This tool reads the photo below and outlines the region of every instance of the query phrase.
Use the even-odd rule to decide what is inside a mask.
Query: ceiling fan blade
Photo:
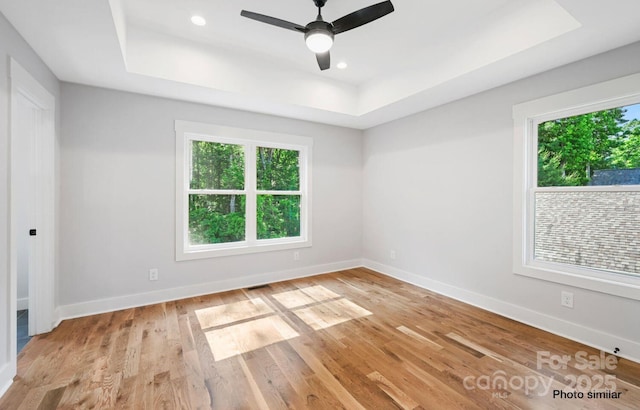
[[[250,11],[242,10],[240,15],[257,21],[258,21],[275,26],[299,32],[305,33],[308,30],[303,26],[290,22],[276,18],[256,13]]]
[[[321,53],[317,53],[316,56],[318,64],[321,70],[325,70],[330,68],[330,53],[328,50],[327,52]]]
[[[333,30],[334,34],[341,33],[366,24],[386,15],[394,11],[394,7],[390,1],[385,1],[359,10],[342,17],[336,20],[332,23],[334,27]]]

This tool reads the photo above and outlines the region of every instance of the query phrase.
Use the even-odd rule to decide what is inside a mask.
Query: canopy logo
[[[618,399],[623,392],[616,392],[616,376],[611,374],[585,374],[567,374],[563,376],[564,381],[555,383],[564,386],[562,390],[552,390],[552,386],[556,381],[554,376],[549,377],[530,368],[532,374],[520,375],[508,375],[504,370],[498,370],[490,374],[478,376],[467,376],[462,380],[466,390],[481,390],[492,391],[493,397],[504,398],[508,396],[510,391],[522,391],[528,396],[533,394],[544,396],[551,394],[554,399]],[[537,357],[536,370],[548,369],[559,370],[575,369],[581,371],[601,370],[607,373],[616,369],[618,364],[617,357],[613,355],[607,355],[604,351],[597,354],[590,354],[585,351],[579,351],[572,355],[564,355],[552,354],[548,351],[537,351]]]
[[[523,390],[526,396],[536,393],[540,396],[544,396],[549,393],[554,379],[541,375],[531,375],[523,376],[515,375],[509,377],[506,372],[499,370],[489,375],[483,375],[476,378],[475,376],[466,376],[463,380],[464,387],[468,390],[491,390],[497,392],[502,392],[510,390]],[[494,397],[504,398],[503,394],[497,393]],[[541,387],[542,391],[537,391]]]

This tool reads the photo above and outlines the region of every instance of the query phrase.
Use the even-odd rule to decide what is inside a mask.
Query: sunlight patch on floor
[[[270,316],[268,317],[225,327],[207,332],[205,334],[215,360],[218,361],[270,345],[299,336],[299,334],[288,325],[278,316]]]
[[[371,312],[346,299],[341,299],[335,300],[300,309],[293,310],[293,313],[315,330],[321,330],[351,320],[367,316],[372,314]]]
[[[341,295],[335,293],[321,285],[315,285],[317,286],[308,287],[297,290],[284,292],[273,295],[275,299],[288,309],[292,309],[298,307],[330,299],[339,298]]]
[[[325,329],[355,319],[371,315],[371,312],[359,306],[340,295],[320,285],[317,285],[271,295],[285,308],[283,312],[276,312],[262,297],[195,310],[195,313],[202,329],[206,330],[205,335],[215,361],[219,361],[300,336],[300,334],[286,322],[282,313],[288,311],[294,314],[314,331]]]
[[[275,313],[262,299],[254,298],[253,299],[200,309],[195,311],[197,317],[201,327],[203,329],[224,325],[239,321],[248,319],[266,314]]]

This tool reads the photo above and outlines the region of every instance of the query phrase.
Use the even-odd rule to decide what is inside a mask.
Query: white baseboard
[[[17,309],[18,311],[23,310],[27,310],[29,307],[29,298],[27,297],[25,298],[18,298],[17,301]]]
[[[625,339],[574,323],[493,298],[399,269],[365,258],[362,263],[365,267],[391,277],[483,309],[534,327],[598,349],[610,353],[611,346],[619,347],[621,351],[618,356],[640,363],[640,342]]]
[[[362,259],[350,260],[320,265],[316,265],[283,271],[266,273],[176,288],[167,289],[144,293],[135,294],[60,306],[55,311],[55,327],[63,320],[147,305],[215,293],[305,277],[326,273],[349,269],[362,266]]]
[[[13,383],[13,379],[16,373],[15,363],[5,363],[0,369],[0,398],[4,395]]]
[[[587,327],[480,294],[367,259],[352,260],[255,275],[182,287],[59,306],[55,312],[56,326],[63,320],[175,300],[281,281],[295,279],[363,266],[386,275],[517,321],[584,344],[609,353],[611,346],[619,347],[621,351],[618,356],[640,363],[640,343],[612,335]]]

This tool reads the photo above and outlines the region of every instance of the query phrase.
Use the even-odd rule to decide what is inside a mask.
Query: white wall
[[[59,286],[60,316],[65,317],[236,287],[359,265],[361,254],[361,159],[362,135],[360,131],[134,94],[63,83],[62,100],[60,255],[61,272]],[[175,262],[175,142],[174,123],[176,119],[264,130],[312,137],[314,141],[313,154],[313,247],[300,249],[300,261],[293,261],[293,250],[179,262]],[[148,269],[159,268],[159,281],[148,281]]]
[[[9,340],[11,322],[11,318],[16,316],[9,306],[9,293],[11,289],[9,281],[9,234],[8,229],[9,213],[9,133],[10,121],[9,104],[10,98],[9,57],[13,58],[21,65],[52,94],[56,97],[56,105],[59,106],[59,96],[60,92],[58,80],[18,33],[0,13],[0,395],[10,382],[15,370],[14,365],[10,359],[9,351],[11,344],[16,341]],[[58,127],[59,121],[57,121],[57,133],[59,136]]]
[[[62,112],[59,182],[57,300],[61,316],[79,315],[195,293],[201,293],[356,265],[364,254],[369,266],[575,338],[610,349],[612,343],[620,343],[624,353],[637,349],[640,336],[639,302],[574,288],[575,309],[560,308],[559,293],[566,287],[511,274],[512,166],[512,105],[525,101],[640,71],[640,43],[366,131],[363,145],[360,131],[71,84],[60,87],[56,78],[0,14],[0,159],[0,393],[8,383],[10,321],[8,263],[8,184],[9,99],[8,56],[12,56],[57,98],[57,113]],[[301,261],[293,261],[291,251],[257,254],[176,263],[174,257],[174,118],[314,137],[313,213],[314,247],[301,250]],[[160,281],[148,282],[148,268],[160,268]],[[395,260],[388,258],[391,248],[398,254]]]
[[[614,51],[374,128],[365,132],[364,152],[363,231],[363,255],[368,266],[518,319],[609,350],[620,346],[622,353],[640,359],[640,302],[523,277],[512,273],[512,206],[513,132],[512,105],[640,71],[640,42]],[[560,291],[566,289],[575,293],[575,309],[560,307]],[[395,261],[390,258],[391,249],[398,253]]]

